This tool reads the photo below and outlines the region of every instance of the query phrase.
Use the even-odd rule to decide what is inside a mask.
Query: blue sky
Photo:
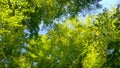
[[[117,4],[118,0],[103,0],[99,2],[103,7],[104,8],[108,8],[109,9],[113,7]]]
[[[84,11],[81,13],[80,14],[80,15],[85,13],[86,14],[97,14],[102,12],[104,8],[110,9],[116,6],[116,5],[119,0],[102,0],[98,3],[102,5],[102,8],[96,10],[92,10],[88,12],[89,11]],[[39,33],[40,34],[46,34],[47,32],[46,28],[45,30],[40,30]],[[40,29],[42,28],[43,24],[43,22],[40,26],[39,24]]]

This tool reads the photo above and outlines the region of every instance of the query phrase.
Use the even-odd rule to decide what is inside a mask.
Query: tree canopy
[[[77,14],[79,12],[84,8],[89,6],[90,8],[90,4],[94,4],[100,1],[98,0],[47,0],[0,0],[0,68],[53,68],[119,68],[120,66],[120,13],[119,6],[116,7],[111,10],[104,10],[103,13],[99,13],[98,15],[86,15],[88,16],[84,20],[80,18]],[[39,25],[42,21],[47,25],[54,23],[54,26],[45,34],[43,35],[37,34],[39,30]],[[57,22],[56,24],[52,21],[57,18],[58,18],[63,15],[68,15],[66,14],[70,14],[71,17],[70,17],[61,23]]]
[[[25,18],[21,19],[22,23],[22,24],[26,25],[29,30],[30,31],[32,35],[37,35],[39,30],[39,29],[38,25],[42,22],[40,21],[45,21],[43,22],[47,25],[52,24],[54,19],[59,17],[63,15],[67,15],[68,13],[72,16],[74,16],[82,9],[88,6],[90,7],[91,4],[97,4],[97,2],[101,1],[99,0],[85,0],[87,1],[81,0],[82,1],[76,0],[0,0],[1,12],[6,12],[6,15],[10,16],[8,18],[12,16],[18,16],[20,15]],[[20,13],[19,14],[19,15],[16,14]]]

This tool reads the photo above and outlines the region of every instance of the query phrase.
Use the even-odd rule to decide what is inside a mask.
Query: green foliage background
[[[96,0],[91,1],[89,0],[83,1],[85,0],[81,0],[81,4],[78,0],[0,0],[0,68],[119,68],[120,66],[120,13],[119,6],[111,10],[104,10],[104,12],[97,15],[88,15],[84,21],[80,18],[77,15],[77,13],[87,6],[88,7],[90,7],[89,3],[90,4],[94,4]],[[44,24],[49,25],[54,24],[51,29],[47,33],[43,35],[39,35],[38,33],[39,29],[39,25],[43,20]],[[67,15],[68,12],[72,16],[61,23],[57,23],[57,24],[53,23],[53,20],[62,16],[63,15]],[[26,33],[25,30],[28,30],[29,34]]]

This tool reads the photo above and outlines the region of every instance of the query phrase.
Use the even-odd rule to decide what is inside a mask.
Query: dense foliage
[[[86,6],[89,6],[89,3],[93,3],[97,0],[85,0],[87,1],[81,0],[82,4],[81,8],[81,4],[77,4],[79,0],[26,0],[0,0],[0,68],[119,68],[120,66],[120,13],[119,6],[110,11],[108,10],[104,10],[104,12],[97,15],[88,15],[85,20],[82,19],[77,16],[76,15],[78,11]],[[54,24],[54,25],[46,34],[42,35],[37,35],[35,34],[39,31],[38,27],[41,21],[43,21],[48,25],[56,18],[60,17],[61,15],[65,15],[70,12],[71,16],[71,17],[61,23]],[[63,7],[69,7],[68,9]]]
[[[71,16],[75,16],[82,9],[88,6],[90,7],[91,4],[95,5],[94,4],[99,7],[99,4],[96,3],[100,1],[101,0],[85,0],[87,1],[81,0],[82,1],[76,0],[0,0],[0,4],[1,12],[6,12],[7,15],[11,17],[12,16],[16,16],[17,13],[21,13],[18,15],[20,15],[25,18],[22,19],[22,24],[26,25],[29,30],[30,31],[32,36],[35,35],[37,35],[39,30],[39,29],[38,25],[42,22],[40,21],[45,21],[43,22],[47,25],[53,23],[53,20],[59,17],[64,15],[64,16],[68,14],[68,12]]]

